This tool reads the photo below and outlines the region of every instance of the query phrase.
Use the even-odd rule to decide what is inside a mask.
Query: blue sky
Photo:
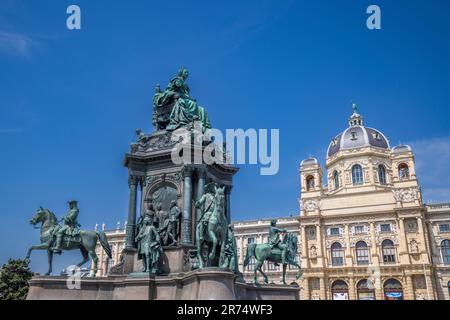
[[[151,101],[155,84],[160,82],[163,88],[182,64],[190,70],[189,83],[192,95],[207,109],[215,128],[280,128],[280,172],[274,176],[260,176],[258,166],[243,166],[235,179],[232,200],[233,219],[298,215],[299,179],[299,161],[311,155],[317,156],[323,165],[328,141],[347,126],[347,119],[351,112],[350,101],[356,101],[367,125],[384,131],[393,145],[410,142],[416,155],[419,178],[427,201],[450,201],[450,129],[449,125],[450,77],[450,27],[448,23],[449,1],[358,1],[354,0],[326,1],[128,1],[44,0],[38,1],[2,0],[0,4],[0,139],[2,154],[0,158],[0,244],[0,263],[10,257],[23,257],[28,246],[38,243],[38,233],[27,222],[39,205],[51,208],[59,217],[67,211],[67,200],[74,198],[80,201],[80,221],[84,228],[93,228],[96,223],[105,223],[110,227],[126,219],[128,194],[127,173],[121,162],[137,127],[151,133]],[[82,31],[69,31],[66,27],[66,7],[77,3],[82,9]],[[372,32],[366,28],[366,8],[371,4],[380,5],[382,15],[382,30]],[[55,271],[80,259],[78,252],[55,258]],[[35,252],[31,268],[43,272],[47,254]]]

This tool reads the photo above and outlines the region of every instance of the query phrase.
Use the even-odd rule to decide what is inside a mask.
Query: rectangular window
[[[320,290],[320,282],[319,278],[310,278],[309,281],[309,286],[311,290]]]
[[[247,243],[250,244],[256,243],[255,242],[255,238],[254,237],[250,237],[247,239]]]
[[[334,227],[336,228],[330,228],[330,235],[332,236],[336,236],[340,235],[340,228]]]
[[[247,270],[250,271],[254,271],[255,269],[256,260],[255,257],[251,257],[253,258],[250,258],[249,263],[247,266]]]
[[[439,226],[439,230],[441,233],[445,233],[450,232],[450,224],[442,224],[440,225]]]
[[[343,266],[344,264],[344,252],[341,248],[340,250],[332,250],[332,266]]]
[[[380,227],[380,231],[383,233],[387,233],[391,232],[391,225],[389,224],[381,224]]]
[[[368,265],[369,263],[369,252],[368,248],[357,248],[356,253],[357,251],[357,265]]]
[[[383,248],[383,259],[384,263],[395,263],[396,261],[395,248],[393,247],[389,247],[387,248]]]
[[[354,230],[355,234],[360,234],[365,233],[365,227],[363,226],[355,226]]]

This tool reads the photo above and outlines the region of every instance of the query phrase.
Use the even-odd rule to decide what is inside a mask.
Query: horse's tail
[[[252,244],[251,244],[247,247],[247,251],[246,256],[244,262],[244,269],[249,263],[251,258],[255,256],[255,254],[256,244],[254,243]]]
[[[98,231],[97,234],[99,240],[103,248],[107,255],[111,260],[112,257],[112,253],[111,248],[108,242],[106,235],[103,231]]]

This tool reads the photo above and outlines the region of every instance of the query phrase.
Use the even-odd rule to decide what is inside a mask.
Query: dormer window
[[[351,132],[351,136],[352,136],[351,140],[357,140],[357,132]]]
[[[331,143],[331,146],[334,147],[337,145],[337,139],[333,139]]]
[[[381,137],[380,133],[376,132],[374,132],[373,131],[372,136],[375,140],[381,141]]]

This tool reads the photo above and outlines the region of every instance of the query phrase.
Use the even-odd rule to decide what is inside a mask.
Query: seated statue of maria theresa
[[[169,116],[169,122],[165,130],[172,131],[184,126],[190,125],[195,121],[199,121],[201,124],[203,133],[204,132],[212,127],[205,109],[197,104],[196,100],[191,97],[189,93],[190,91],[188,85],[186,84],[186,80],[189,74],[187,68],[181,68],[177,76],[170,81],[165,91],[162,91],[157,88],[154,98],[154,103],[155,107],[166,105],[175,102]]]

